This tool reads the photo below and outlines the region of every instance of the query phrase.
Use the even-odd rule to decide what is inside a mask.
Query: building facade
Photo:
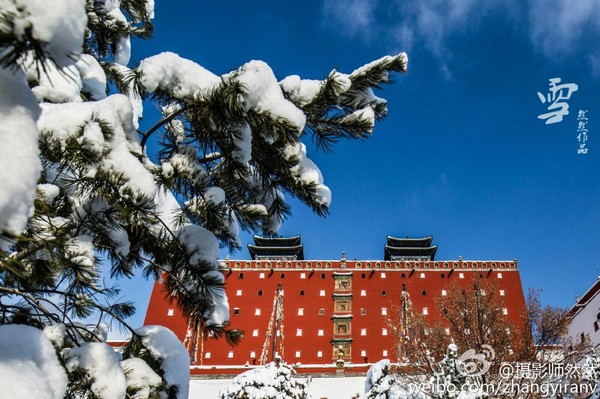
[[[253,260],[225,260],[223,270],[230,307],[230,327],[245,331],[244,337],[238,346],[233,347],[190,330],[188,323],[175,306],[165,301],[160,282],[155,284],[144,324],[160,324],[171,328],[190,350],[193,373],[219,374],[238,373],[249,367],[266,363],[278,352],[288,363],[301,363],[297,370],[302,373],[331,373],[336,371],[336,361],[344,360],[346,373],[365,372],[371,364],[385,358],[395,359],[395,338],[388,322],[408,294],[413,310],[432,320],[439,317],[435,304],[436,298],[447,295],[449,287],[470,287],[474,279],[492,279],[504,301],[503,311],[511,322],[520,323],[525,310],[525,302],[516,260],[497,260],[475,261],[461,260],[435,261],[436,246],[431,245],[432,238],[406,239],[388,237],[383,260],[347,260],[344,255],[338,260],[305,260],[300,237],[269,239],[255,237],[255,245],[248,245]]]
[[[570,339],[573,346],[583,343],[587,343],[593,348],[597,349],[600,345],[600,276],[585,293],[580,297],[578,297],[576,302],[567,314],[570,320],[567,334]]]

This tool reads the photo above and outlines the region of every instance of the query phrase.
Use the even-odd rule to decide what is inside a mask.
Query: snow
[[[227,228],[227,234],[233,239],[234,239],[236,245],[241,248],[241,241],[239,237],[240,229],[239,221],[238,220],[234,212],[230,210],[229,215],[229,222]]]
[[[63,399],[67,385],[67,375],[58,360],[54,347],[51,342],[41,330],[29,326],[12,324],[13,325],[0,325],[0,391],[3,397],[14,399]]]
[[[262,204],[246,204],[248,205],[243,205],[241,208],[246,211],[251,212],[253,212],[264,216],[268,215],[268,213],[266,207]]]
[[[129,238],[127,233],[122,227],[117,227],[108,231],[111,240],[114,245],[114,249],[116,254],[124,258],[129,254],[130,248],[130,243]]]
[[[43,199],[46,204],[51,205],[56,197],[60,194],[60,190],[58,186],[51,184],[46,183],[42,184],[37,184],[37,192]]]
[[[162,382],[162,378],[151,369],[146,362],[138,358],[130,358],[121,362],[121,365],[125,373],[127,385],[127,388],[136,391],[131,397],[131,399],[141,399],[148,398],[152,388],[158,387]]]
[[[88,235],[82,235],[69,240],[65,245],[65,256],[69,258],[75,264],[89,268],[93,267],[96,263],[93,239]]]
[[[83,134],[77,140],[81,147],[92,152],[97,156],[101,156],[103,152],[105,142],[101,127],[97,121],[91,121],[86,123],[83,130]]]
[[[213,296],[214,296],[213,301],[214,308],[212,312],[208,312],[204,315],[207,319],[207,325],[225,325],[229,320],[230,309],[227,296],[223,288],[217,288],[212,290]],[[224,283],[224,277],[223,273],[217,270],[213,270],[204,274],[203,277],[215,279],[221,283]]]
[[[23,64],[23,69],[27,76],[28,82],[36,82],[39,84],[31,89],[39,102],[67,103],[70,102],[82,102],[80,94],[82,87],[80,75],[75,65],[68,65],[58,69],[52,62],[48,61],[43,64],[43,71],[30,56]]]
[[[181,142],[185,137],[185,128],[183,122],[180,120],[175,118],[165,125],[168,130],[173,133],[176,138],[177,142]],[[163,117],[167,117],[180,110],[181,108],[180,104],[174,103],[175,104],[170,104],[162,107],[162,111]]]
[[[66,330],[66,326],[61,323],[58,323],[45,327],[43,331],[47,338],[53,343],[55,347],[59,348],[63,347],[65,338]]]
[[[328,77],[329,79],[334,81],[336,84],[334,87],[335,90],[334,93],[335,96],[339,96],[344,93],[348,91],[351,87],[352,82],[349,75],[338,72],[334,68],[331,72]]]
[[[124,197],[129,195],[127,191],[139,192],[150,198],[154,198],[157,190],[153,176],[144,166],[134,154],[142,152],[133,122],[132,108],[129,100],[125,95],[114,94],[101,101],[72,104],[42,104],[43,112],[38,122],[42,137],[48,144],[62,148],[66,148],[66,141],[71,138],[79,138],[83,136],[83,143],[87,140],[89,148],[98,149],[102,147],[105,152],[104,157],[97,163],[90,163],[85,165],[88,177],[93,177],[98,169],[111,170],[125,176],[128,180],[121,188],[121,192]],[[113,132],[112,136],[108,137],[98,134],[97,126],[92,124],[86,135],[86,129],[82,132],[81,125],[98,119],[108,124]]]
[[[361,77],[371,72],[372,69],[380,65],[388,64],[392,63],[396,59],[400,60],[406,65],[408,62],[408,57],[406,53],[400,53],[394,56],[387,55],[380,58],[372,61],[354,70],[350,75],[353,78]],[[379,81],[387,81],[389,73],[387,71],[383,71],[379,76]]]
[[[87,54],[82,54],[75,65],[80,75],[82,87],[83,91],[90,93],[92,99],[99,100],[106,98],[106,89],[107,79],[104,71],[95,57]]]
[[[0,140],[2,144],[0,148],[0,205],[0,233],[5,232],[13,234],[21,233],[26,224],[31,211],[36,192],[36,187],[41,169],[41,164],[39,158],[38,139],[39,133],[35,123],[41,111],[34,96],[29,89],[23,73],[0,68],[0,93],[10,93],[10,95],[0,95]],[[0,249],[6,249],[7,242],[0,240]]]
[[[222,77],[225,81],[234,80],[240,83],[242,86],[243,95],[239,96],[238,100],[245,112],[251,111],[268,114],[273,119],[284,120],[292,124],[298,132],[302,131],[306,122],[306,118],[302,110],[298,108],[291,102],[285,99],[282,91],[271,68],[264,61],[250,61],[242,66],[236,71]],[[270,138],[263,137],[267,140]]]
[[[366,392],[370,390],[376,382],[380,380],[380,379],[387,374],[387,370],[389,370],[390,364],[390,359],[383,359],[378,362],[372,365],[369,369],[367,373],[364,390]]]
[[[192,99],[217,86],[220,82],[220,78],[216,75],[194,62],[183,58],[174,53],[168,52],[163,53],[144,59],[140,64],[137,70],[140,75],[139,81],[144,88],[149,92],[153,92],[159,89],[164,90],[174,97],[180,99]]]
[[[119,64],[126,66],[129,62],[131,54],[131,44],[129,35],[117,39],[116,46],[114,53],[114,61]],[[120,0],[110,0],[105,2],[104,7],[109,18],[115,21],[120,25],[127,26],[128,24],[127,19],[120,8]]]
[[[425,399],[429,397],[426,393],[414,390],[407,389],[405,385],[400,382],[394,374],[390,373],[390,368],[391,362],[387,359],[383,359],[371,366],[367,374],[364,386],[364,395],[360,397],[363,399]]]
[[[233,141],[236,148],[232,152],[232,157],[240,163],[244,164],[248,164],[252,157],[252,132],[250,126],[247,124],[243,124],[237,129],[232,129],[238,133],[233,135]]]
[[[326,83],[325,81],[305,79],[301,79],[298,75],[291,75],[282,80],[280,83],[282,89],[290,98],[294,103],[301,107],[303,107],[311,103],[317,96]],[[328,79],[334,83],[333,87],[333,95],[337,97],[346,92],[351,88],[351,81],[349,75],[337,72],[334,68],[329,74]]]
[[[78,55],[81,51],[87,20],[85,9],[86,0],[57,0],[52,2],[52,6],[48,7],[48,0],[0,0],[0,8],[3,12],[15,14],[14,24],[0,24],[0,32],[5,33],[9,32],[20,40],[24,40],[26,32],[30,30],[32,37],[40,43],[44,43],[46,49],[53,60],[61,67],[73,63],[72,57]]]
[[[177,236],[179,240],[186,248],[190,256],[189,261],[192,265],[197,264],[200,262],[207,262],[216,266],[218,256],[219,246],[217,238],[213,233],[201,226],[191,224],[187,224],[178,229]]]
[[[224,190],[219,187],[214,186],[216,187],[209,187],[204,194],[204,198],[207,203],[214,205],[218,205],[222,204],[225,200],[225,194]]]
[[[108,399],[121,398],[125,396],[126,388],[126,382],[124,373],[120,363],[120,356],[112,347],[105,343],[101,342],[91,342],[75,348],[70,349],[67,355],[66,365],[69,370],[73,371],[77,368],[85,370],[88,376],[94,379],[90,389],[101,399]]]
[[[302,80],[298,75],[292,75],[283,79],[280,83],[281,87],[285,93],[289,95],[290,99],[299,106],[302,107],[308,104],[318,95],[324,84],[324,82],[319,80],[310,80],[306,79]]]
[[[155,16],[154,11],[155,5],[155,1],[153,0],[146,0],[145,5],[146,10],[148,18],[150,19],[154,19]]]
[[[288,146],[284,151],[284,158],[288,160],[295,158],[300,160],[299,164],[289,170],[293,173],[294,179],[307,185],[316,184],[317,198],[317,203],[325,206],[329,206],[331,201],[331,192],[329,188],[323,184],[324,180],[321,172],[317,166],[307,157],[306,145],[303,143],[298,143],[292,146]]]
[[[318,399],[322,398],[333,399],[350,399],[363,392],[365,377],[331,377],[327,378],[298,378],[299,380],[307,382],[309,392],[313,398]],[[232,379],[192,379],[190,382],[190,392],[189,399],[217,399],[220,392],[225,391],[232,382]]]
[[[368,130],[371,134],[375,124],[375,113],[372,107],[367,106],[367,107],[357,110],[345,117],[348,118],[354,118],[366,121],[370,125]]]
[[[233,399],[252,398],[261,399],[271,398],[310,399],[310,395],[306,395],[307,386],[305,381],[293,378],[292,376],[295,372],[293,367],[284,363],[273,362],[265,366],[255,368],[247,371],[235,377],[230,385],[220,393],[219,399]]]
[[[163,326],[152,325],[142,327],[135,332],[142,337],[143,343],[150,353],[152,357],[162,362],[162,368],[165,372],[164,377],[168,387],[177,386],[178,390],[177,399],[188,399],[190,374],[189,373],[189,356],[186,349],[174,333]]]

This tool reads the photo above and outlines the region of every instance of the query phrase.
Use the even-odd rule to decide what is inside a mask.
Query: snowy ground
[[[364,391],[364,384],[366,377],[348,377],[344,378],[314,378],[310,383],[310,389],[313,399],[320,399],[324,398],[331,399],[351,399]],[[227,387],[231,382],[231,380],[221,379],[213,380],[192,380],[190,384],[190,399],[217,399],[219,392]]]

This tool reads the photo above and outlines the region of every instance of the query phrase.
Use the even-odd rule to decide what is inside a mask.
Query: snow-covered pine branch
[[[136,66],[129,66],[131,36],[147,37],[153,32],[154,0],[59,0],[48,7],[46,0],[0,0],[0,164],[0,326],[19,323],[49,331],[68,383],[52,390],[54,397],[110,397],[100,392],[103,377],[114,374],[114,397],[121,397],[124,390],[134,397],[147,397],[163,392],[172,398],[185,396],[185,382],[170,380],[171,361],[142,344],[149,331],[129,327],[125,319],[135,311],[131,303],[118,301],[119,288],[104,286],[100,262],[107,259],[112,277],[127,277],[137,273],[164,281],[167,294],[195,324],[234,344],[241,334],[228,329],[229,309],[217,260],[219,247],[241,248],[238,233],[242,229],[274,234],[291,211],[285,199],[295,196],[320,215],[327,214],[332,196],[317,165],[311,160],[302,138],[309,135],[326,149],[341,138],[367,138],[372,132],[376,121],[387,114],[386,101],[375,96],[372,89],[389,81],[389,72],[406,72],[406,54],[382,58],[347,74],[332,70],[324,80],[304,80],[295,75],[279,80],[272,69],[263,61],[250,61],[232,72],[218,74],[168,51],[146,59]],[[118,321],[134,334],[122,363],[112,355],[98,330],[104,318]],[[159,105],[164,117],[157,121],[142,121],[144,104]],[[21,334],[46,347],[43,335],[18,328],[8,336]],[[95,314],[99,319],[95,325],[83,326],[77,320]],[[156,335],[165,338],[168,334],[157,330]]]

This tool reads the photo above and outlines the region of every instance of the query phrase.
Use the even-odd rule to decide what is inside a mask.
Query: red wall
[[[383,351],[388,350],[388,358],[394,359],[394,336],[388,327],[388,336],[382,336],[386,316],[382,316],[382,308],[387,308],[389,316],[400,303],[403,283],[405,284],[415,311],[420,313],[426,306],[433,321],[438,315],[433,302],[452,281],[468,289],[473,278],[492,279],[505,293],[505,303],[509,319],[518,323],[525,310],[525,301],[516,262],[510,261],[452,261],[426,262],[342,261],[346,268],[341,268],[340,261],[297,261],[293,262],[259,261],[228,261],[228,268],[224,272],[231,313],[231,327],[245,331],[241,344],[231,349],[224,341],[208,339],[198,349],[195,372],[216,372],[211,366],[239,366],[231,373],[235,373],[246,364],[260,364],[260,358],[278,284],[282,284],[284,311],[284,359],[289,363],[301,362],[307,369],[299,371],[319,371],[318,365],[331,364],[335,359],[332,347],[333,327],[335,272],[352,272],[352,289],[352,304],[351,313],[352,361],[359,372],[359,364],[375,362],[385,357]],[[168,304],[164,299],[160,283],[155,283],[144,324],[162,324],[173,330],[184,341],[188,324],[173,304]],[[218,373],[228,373],[227,368],[221,368]],[[298,308],[304,309],[304,315],[298,315]],[[296,336],[298,328],[302,330],[302,336]],[[323,337],[318,335],[319,328],[324,331]],[[366,328],[366,336],[361,335],[362,328]],[[169,309],[173,309],[173,316],[168,316]],[[239,315],[234,314],[234,308],[239,309]],[[324,315],[319,315],[319,309],[324,309]],[[255,352],[255,360],[250,357],[251,352]],[[252,336],[257,328],[259,336]],[[260,315],[255,314],[255,309],[260,309]],[[322,357],[317,356],[318,351],[322,351]],[[363,349],[367,356],[360,356]],[[300,357],[296,357],[296,351],[300,351]],[[363,289],[367,296],[360,295]],[[227,355],[233,351],[232,359]],[[367,314],[361,314],[363,308]]]

